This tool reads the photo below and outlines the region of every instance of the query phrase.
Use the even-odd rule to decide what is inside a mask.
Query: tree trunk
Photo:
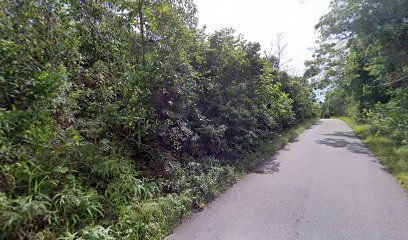
[[[143,8],[144,0],[139,0],[139,6],[138,4],[139,14],[139,20],[141,36],[141,40],[142,56],[142,65],[144,66],[146,65],[145,60],[145,41],[144,30],[143,13]]]

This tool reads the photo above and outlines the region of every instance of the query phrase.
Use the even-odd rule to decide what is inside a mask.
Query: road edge
[[[408,156],[404,155],[404,152],[397,150],[402,147],[391,144],[389,144],[392,141],[387,136],[383,136],[375,135],[370,131],[370,124],[360,124],[348,117],[335,117],[334,119],[340,120],[346,123],[374,155],[387,170],[396,180],[396,181],[408,195],[408,171],[400,170],[398,168],[398,161],[404,161],[408,162]],[[388,145],[383,143],[388,141]]]

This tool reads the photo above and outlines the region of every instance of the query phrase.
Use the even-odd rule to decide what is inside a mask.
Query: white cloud
[[[330,0],[225,0],[195,0],[198,10],[199,24],[207,26],[207,32],[212,32],[227,27],[231,27],[237,30],[238,33],[242,33],[248,41],[259,42],[263,49],[269,48],[271,43],[276,42],[276,35],[281,33],[285,36],[284,40],[288,45],[286,53],[286,59],[293,59],[289,64],[298,71],[304,71],[304,61],[310,59],[312,54],[310,50],[315,44],[317,36],[313,28],[319,19],[327,10]]]

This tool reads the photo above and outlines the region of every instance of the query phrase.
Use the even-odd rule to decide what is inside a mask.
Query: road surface
[[[408,240],[408,197],[390,174],[386,172],[376,159],[357,138],[349,127],[341,120],[320,120],[317,124],[307,130],[280,152],[260,166],[257,172],[248,175],[214,201],[203,211],[194,215],[184,223],[174,230],[174,234],[165,239],[172,240],[287,240],[293,239],[320,240]]]

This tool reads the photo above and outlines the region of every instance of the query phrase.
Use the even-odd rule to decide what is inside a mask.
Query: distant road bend
[[[314,126],[306,131],[272,158],[259,167],[258,171],[247,176],[228,190],[213,202],[202,212],[195,214],[165,239],[170,240],[289,240],[293,239],[312,240],[408,240],[408,197],[392,177],[366,148],[343,121],[331,120],[321,120]]]

